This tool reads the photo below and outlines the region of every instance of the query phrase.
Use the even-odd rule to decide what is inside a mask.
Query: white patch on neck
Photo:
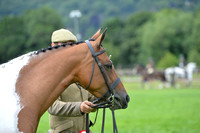
[[[15,91],[15,86],[18,75],[22,67],[28,64],[29,60],[31,56],[34,52],[30,52],[30,53],[23,55],[8,62],[1,65],[0,66],[0,133],[14,133],[19,132],[17,126],[18,121],[18,117],[17,116],[20,110],[21,110],[19,102],[20,98],[16,92]]]

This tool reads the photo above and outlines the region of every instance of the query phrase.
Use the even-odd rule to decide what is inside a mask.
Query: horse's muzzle
[[[110,107],[113,109],[111,110],[120,109],[126,109],[128,106],[128,102],[129,104],[130,99],[129,95],[125,94],[122,96],[118,95],[120,94],[115,93],[114,98],[115,96],[115,103],[114,107]]]
[[[122,109],[126,109],[128,106],[128,102],[129,104],[130,99],[129,95],[126,95],[124,104],[122,105]]]

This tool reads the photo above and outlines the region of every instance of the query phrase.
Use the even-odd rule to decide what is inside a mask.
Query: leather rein
[[[102,51],[96,52],[95,51],[91,44],[89,40],[87,40],[85,41],[89,48],[91,52],[94,59],[93,62],[93,67],[91,76],[90,81],[88,85],[85,89],[88,89],[92,81],[93,76],[94,72],[95,62],[96,60],[97,65],[98,65],[103,76],[108,87],[108,91],[101,97],[93,101],[93,103],[96,105],[91,107],[93,108],[97,108],[95,109],[103,108],[103,113],[102,128],[101,132],[104,133],[105,114],[105,108],[108,108],[114,106],[114,94],[113,89],[120,83],[120,79],[118,76],[117,78],[111,85],[109,82],[107,76],[104,69],[97,56],[102,54],[107,50],[103,49]],[[113,132],[116,133],[114,132],[118,133],[115,117],[114,112],[115,111],[111,110],[112,111],[113,121]],[[86,133],[89,133],[89,116],[90,115],[86,114]],[[95,120],[96,122],[96,117]],[[97,115],[96,116],[97,118]]]

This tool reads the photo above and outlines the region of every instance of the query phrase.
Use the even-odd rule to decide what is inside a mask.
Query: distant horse
[[[168,86],[175,86],[177,79],[186,79],[187,86],[191,86],[190,85],[193,79],[193,72],[195,71],[196,67],[196,63],[192,62],[191,62],[187,64],[185,68],[177,67],[170,67],[166,69],[165,70],[165,74],[166,80],[168,84]]]
[[[159,87],[161,90],[163,87],[163,82],[164,84],[166,80],[164,75],[164,71],[160,70],[161,71],[155,70],[150,74],[149,74],[145,69],[142,74],[142,85],[144,88],[144,84],[149,83],[156,80],[161,81]]]
[[[137,65],[135,69],[136,69],[137,73],[137,74],[141,75],[142,81],[141,79],[142,85],[143,88],[144,86],[144,84],[149,82],[151,81],[158,80],[162,82],[165,82],[166,81],[164,73],[164,71],[160,70],[155,70],[151,73],[149,73],[147,69],[143,66],[141,65]]]
[[[103,101],[107,98],[116,98],[111,100],[115,106],[113,109],[127,108],[129,97],[123,85],[119,79],[116,73],[112,62],[106,54],[102,44],[106,31],[100,34],[101,30],[99,30],[92,38],[91,40],[83,42],[64,44],[60,46],[51,47],[26,54],[12,60],[7,63],[0,65],[0,99],[1,97],[0,106],[0,132],[8,133],[17,132],[32,133],[36,132],[39,121],[41,117],[44,113],[64,90],[68,86],[73,83],[77,83],[88,90],[90,92],[97,97],[100,97]]]
[[[148,71],[144,70],[142,74],[142,80],[143,82],[155,80],[159,80],[163,82],[166,80],[164,75],[164,71],[160,70],[161,71],[157,70],[156,70],[150,74],[146,72]]]

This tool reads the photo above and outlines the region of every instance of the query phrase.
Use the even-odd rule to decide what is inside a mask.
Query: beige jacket
[[[81,113],[80,108],[81,103],[86,100],[90,101],[94,100],[95,97],[93,96],[87,91],[83,89],[79,89],[76,85],[77,84],[72,84],[66,89],[52,105],[48,110],[49,114],[50,129],[50,133],[78,133],[82,130],[85,130],[85,126],[86,116],[85,114]]]

